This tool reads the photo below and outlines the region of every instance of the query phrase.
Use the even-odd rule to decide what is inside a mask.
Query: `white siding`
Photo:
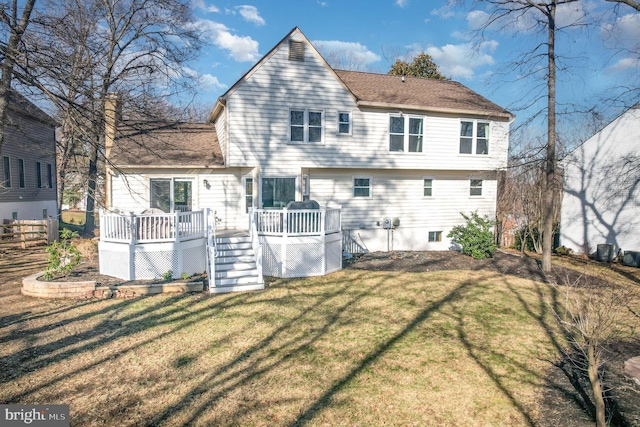
[[[612,244],[624,250],[640,251],[640,199],[638,167],[640,163],[640,109],[631,109],[612,122],[569,155],[563,162],[565,174],[564,181],[564,190],[561,215],[561,244],[577,252],[594,253],[598,244]]]
[[[221,220],[218,224],[218,228],[247,228],[248,220],[245,214],[242,184],[242,169],[223,169],[219,171],[203,171],[196,173],[192,171],[128,171],[124,180],[122,173],[114,176],[112,181],[113,195],[112,209],[117,209],[122,212],[130,212],[139,213],[150,207],[149,196],[149,179],[154,178],[190,178],[194,179],[193,198],[193,210],[208,208],[213,209]],[[203,184],[206,179],[208,185]]]
[[[284,43],[274,54],[230,94],[227,102],[228,120],[229,166],[260,166],[264,171],[285,164],[307,167],[424,169],[481,170],[492,170],[506,166],[508,143],[508,124],[504,122],[491,122],[489,155],[459,155],[460,117],[404,111],[406,115],[425,116],[424,153],[407,153],[389,152],[389,115],[399,111],[359,110],[349,93],[322,61],[308,46],[305,50],[305,62],[288,61],[288,44]],[[324,144],[288,144],[288,118],[290,108],[324,110]],[[338,111],[350,111],[352,115],[352,135],[336,135]]]
[[[227,121],[227,117],[226,119],[227,112],[225,108],[215,123],[216,132],[221,152],[226,165],[227,154],[226,149],[227,151],[227,127],[226,129]]]
[[[310,170],[310,198],[325,206],[342,208],[342,227],[360,234],[369,250],[434,250],[449,249],[452,243],[445,237],[453,226],[465,223],[460,213],[467,213],[477,210],[480,215],[487,215],[493,219],[495,215],[496,182],[495,173],[456,172],[442,171],[410,171],[330,170]],[[354,198],[353,194],[353,176],[372,176],[372,198]],[[478,197],[469,196],[470,179],[483,179],[483,195]],[[382,227],[382,220],[386,218],[399,218],[400,224],[393,232],[393,240]],[[423,197],[423,181],[424,177],[433,179],[433,197]],[[428,231],[442,231],[442,242],[438,243],[428,242]]]

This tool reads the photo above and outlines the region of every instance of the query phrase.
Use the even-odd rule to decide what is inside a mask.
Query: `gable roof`
[[[17,113],[25,115],[47,125],[54,127],[58,126],[58,123],[51,117],[17,91],[12,88],[8,90],[8,108]]]
[[[236,89],[256,72],[285,42],[294,37],[299,38],[309,46],[312,53],[318,56],[327,68],[353,97],[359,106],[375,108],[394,108],[412,110],[480,116],[490,118],[507,120],[515,118],[513,114],[463,85],[455,81],[396,76],[391,75],[339,70],[334,70],[310,42],[298,27],[295,27],[281,40],[229,89],[218,99],[209,117],[209,121],[213,122],[222,111],[228,98]]]
[[[313,45],[306,37],[298,27],[296,26],[284,37],[247,72],[237,81],[222,95],[218,99],[209,116],[209,121],[213,122],[223,109],[227,99],[236,89],[240,85],[249,78],[282,47],[284,43],[291,39],[299,39],[307,45],[312,53],[318,57],[325,66],[345,88],[348,92],[348,89],[338,77],[335,71],[326,61]]]
[[[209,124],[189,123],[144,122],[120,122],[118,126],[118,134],[111,149],[109,157],[110,163],[119,167],[151,167],[155,168],[170,167],[181,167],[204,168],[223,167],[224,163],[214,125]]]
[[[447,80],[441,80],[350,71],[335,70],[337,75],[357,99],[357,105],[376,108],[397,108],[448,113],[468,114],[510,119],[513,115],[501,107],[485,98],[458,82]]]

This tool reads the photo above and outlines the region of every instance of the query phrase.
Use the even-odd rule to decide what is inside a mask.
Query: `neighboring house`
[[[640,251],[640,105],[636,105],[614,120],[563,159],[564,177],[563,199],[561,211],[560,244],[579,253],[591,254],[595,252],[598,244],[609,244],[626,251]]]
[[[124,212],[140,212],[151,207],[168,211],[209,208],[215,209],[220,228],[247,229],[249,208],[281,209],[291,201],[313,200],[326,207],[341,207],[342,227],[369,250],[440,250],[452,247],[446,233],[463,222],[460,212],[478,211],[482,215],[496,216],[497,171],[507,166],[509,128],[513,115],[457,82],[333,70],[297,27],[292,31],[217,100],[208,124],[137,124],[123,121],[117,129],[108,126],[107,145],[110,167],[107,176],[107,207]]]
[[[41,110],[15,91],[9,91],[7,125],[4,130],[4,142],[0,150],[0,221],[7,219],[40,219],[58,215],[57,198],[55,128],[57,123]]]

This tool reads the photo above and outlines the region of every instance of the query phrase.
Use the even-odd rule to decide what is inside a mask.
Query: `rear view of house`
[[[15,91],[9,91],[8,122],[4,130],[4,142],[0,154],[0,220],[9,219],[15,220],[40,219],[58,215],[57,202],[55,128],[57,123],[41,110]]]
[[[184,126],[170,138],[162,138],[163,129],[146,133],[148,141],[164,144],[166,149],[158,149],[120,133],[114,139],[111,160],[115,167],[109,175],[110,209],[137,212],[153,207],[170,210],[213,208],[217,213],[220,229],[247,229],[249,209],[281,210],[291,201],[313,200],[323,207],[341,209],[341,228],[367,250],[442,250],[452,246],[446,237],[452,227],[461,223],[460,212],[478,211],[482,215],[495,216],[497,171],[506,167],[510,113],[457,82],[333,70],[297,27],[286,36],[217,101],[210,116],[210,125],[201,125],[198,137]],[[194,137],[202,142],[193,144]]]
[[[640,107],[635,105],[610,123],[563,159],[564,177],[563,198],[561,216],[561,244],[579,253],[591,254],[595,252],[598,245],[605,244],[626,251],[640,251],[640,174],[638,173],[640,164]]]

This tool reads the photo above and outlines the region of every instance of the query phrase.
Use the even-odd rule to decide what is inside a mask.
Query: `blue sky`
[[[522,77],[540,65],[529,65],[520,69],[509,69],[508,65],[547,37],[534,29],[532,14],[513,20],[496,23],[481,41],[474,32],[487,18],[489,10],[478,9],[469,1],[463,6],[460,1],[434,0],[311,0],[243,1],[193,0],[194,11],[209,43],[192,67],[202,78],[203,83],[196,102],[210,105],[293,28],[297,25],[325,56],[336,49],[354,58],[368,71],[385,73],[398,55],[410,58],[423,50],[431,55],[444,75],[462,83],[502,106],[515,111],[522,120],[539,108],[540,103],[523,110],[518,109],[532,100],[541,81]],[[568,70],[560,72],[558,94],[562,104],[596,105],[601,96],[620,84],[631,82],[637,85],[639,72],[640,14],[623,4],[614,15],[612,4],[601,0],[584,0],[558,10],[558,24],[566,27],[558,36],[558,52],[562,56],[560,66]],[[581,24],[598,21],[599,26],[585,26]]]

